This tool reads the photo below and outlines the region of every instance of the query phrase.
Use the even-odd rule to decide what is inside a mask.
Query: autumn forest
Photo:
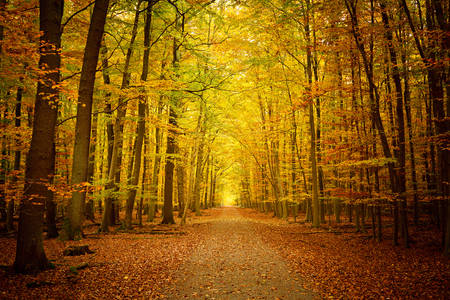
[[[55,298],[82,299],[142,298],[191,299],[450,298],[450,2],[439,0],[0,0],[0,298]]]

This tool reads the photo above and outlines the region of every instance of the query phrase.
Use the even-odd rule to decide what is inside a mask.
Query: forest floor
[[[302,280],[293,273],[284,260],[262,240],[255,222],[241,214],[242,210],[230,207],[221,209],[219,214],[211,221],[207,236],[198,246],[191,256],[181,267],[177,272],[175,278],[175,284],[167,287],[165,294],[168,299],[198,298],[205,299],[313,299],[313,294],[302,288]],[[263,233],[270,234],[270,230]]]
[[[314,230],[309,224],[287,222],[250,209],[222,208],[203,211],[200,217],[191,216],[185,226],[147,224],[130,232],[125,232],[116,227],[108,234],[97,234],[95,224],[86,228],[87,237],[80,241],[62,241],[58,239],[45,239],[44,246],[48,257],[56,267],[34,275],[16,275],[9,268],[14,261],[15,237],[0,237],[0,299],[37,299],[41,298],[76,299],[166,298],[173,299],[300,299],[323,298],[387,298],[450,299],[450,260],[439,253],[439,246],[427,231],[411,232],[414,242],[411,248],[406,249],[400,246],[394,246],[387,240],[380,243],[372,240],[369,233],[354,233],[354,229],[347,223],[332,228],[322,227]],[[78,256],[63,256],[64,249],[72,245],[88,245],[95,253]]]

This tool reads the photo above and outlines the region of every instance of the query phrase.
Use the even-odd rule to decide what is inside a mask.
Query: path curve
[[[163,293],[167,299],[313,299],[313,294],[301,288],[301,280],[290,272],[285,261],[262,241],[252,221],[243,217],[237,207],[220,208],[221,212],[218,218],[212,220],[209,232],[202,243],[196,248],[189,259],[176,271],[174,283],[168,287]]]

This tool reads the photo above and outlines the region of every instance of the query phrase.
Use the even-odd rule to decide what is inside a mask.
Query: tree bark
[[[137,187],[141,168],[142,150],[145,132],[145,117],[147,102],[147,96],[141,96],[138,106],[138,113],[139,119],[137,127],[137,135],[134,146],[134,165],[130,182],[132,186],[128,193],[128,197],[126,203],[126,209],[125,226],[129,229],[131,228],[132,214],[137,191]],[[149,60],[150,44],[150,34],[152,11],[152,3],[150,0],[147,9],[144,32],[144,46],[143,67],[141,75],[141,82],[147,81]]]
[[[124,97],[120,96],[119,98],[116,118],[114,123],[113,132],[114,139],[113,148],[111,155],[111,161],[108,174],[108,182],[106,186],[108,193],[105,199],[105,207],[102,218],[102,222],[99,231],[104,232],[109,232],[109,226],[113,224],[118,215],[118,200],[116,195],[114,195],[118,190],[117,184],[120,183],[120,167],[122,159],[123,131],[123,126],[122,122],[126,115],[126,105]],[[122,78],[121,89],[126,89],[129,85],[130,78],[129,67],[133,51],[134,43],[136,38],[139,16],[140,13],[139,8],[142,1],[139,0],[137,4],[131,36],[130,44],[128,48],[125,60],[124,69]]]
[[[22,86],[18,86],[16,97],[15,114],[15,127],[20,129],[21,123],[22,99],[24,90]],[[15,206],[14,203],[14,199],[10,199],[7,206],[6,224],[6,228],[7,232],[14,231],[14,227],[13,220]],[[19,171],[21,166],[21,150],[16,150],[14,154],[14,165],[13,167],[15,171]],[[17,185],[18,178],[16,174],[13,178],[13,182]],[[15,140],[16,146],[21,142],[17,139]],[[17,188],[17,186],[14,187]]]
[[[196,160],[195,176],[194,183],[194,201],[195,213],[198,217],[201,213],[200,208],[201,208],[201,204],[200,185],[203,179],[202,165],[203,163],[204,140],[205,130],[205,119],[206,117],[204,112],[205,108],[202,99],[200,105],[200,110],[198,120],[198,124],[197,129],[200,136],[197,145],[198,148],[196,152],[197,153]]]
[[[97,131],[98,117],[96,113],[93,118],[91,134],[92,138],[92,143],[90,143],[89,156],[89,160],[87,174],[87,179],[90,185],[93,185],[94,181],[95,163],[95,154],[97,142]],[[85,212],[85,217],[90,220],[94,222],[94,205],[93,194],[92,190],[88,190],[88,201],[86,205]]]
[[[309,116],[310,138],[310,157],[312,176],[311,174],[312,184],[312,211],[313,227],[320,227],[320,207],[318,191],[318,179],[316,151],[316,138],[315,127],[313,103],[313,99],[308,99],[309,103]],[[310,26],[309,22],[311,5],[310,0],[306,0],[305,32],[305,36],[307,45],[306,56],[307,54],[307,61],[306,72],[307,76],[308,84],[307,90],[311,90],[313,76],[312,73],[312,58],[311,47]]]
[[[77,117],[75,129],[75,141],[73,153],[72,176],[72,185],[75,187],[69,205],[69,225],[66,229],[67,233],[69,239],[80,239],[82,234],[83,210],[86,192],[83,187],[83,183],[87,182],[87,173],[89,161],[89,149],[91,133],[91,119],[95,78],[96,71],[100,48],[104,30],[108,8],[109,0],[96,0],[93,11],[84,53],[78,96]]]
[[[167,135],[166,160],[164,184],[164,198],[163,217],[162,224],[173,224],[175,223],[173,215],[173,193],[174,183],[173,179],[174,167],[174,162],[177,148],[176,139],[177,117],[176,109],[179,107],[179,101],[178,96],[174,93],[171,97],[172,102],[169,106],[169,121],[168,123],[169,127]],[[176,73],[179,68],[179,66],[181,55],[179,48],[181,45],[177,37],[173,37],[173,54],[172,65]],[[177,11],[175,17],[175,27],[183,34],[184,27],[181,21],[182,16]]]
[[[386,9],[386,4],[384,0],[380,0],[380,5],[383,23],[385,28],[385,36],[387,40],[392,70],[392,76],[394,81],[396,93],[395,92],[396,104],[396,127],[398,142],[397,141],[398,150],[394,151],[397,161],[396,171],[397,179],[396,184],[397,186],[396,191],[400,200],[400,211],[402,236],[405,248],[409,246],[407,211],[406,184],[406,170],[405,166],[406,158],[406,152],[405,131],[403,107],[403,94],[401,82],[400,73],[398,66],[397,54],[394,48],[392,30],[389,23],[389,18]]]
[[[165,174],[164,189],[164,198],[163,217],[162,224],[175,224],[173,213],[173,188],[174,182],[173,180],[174,164],[176,144],[175,138],[176,132],[174,129],[176,128],[177,124],[176,120],[177,116],[173,107],[171,106],[169,109],[169,125],[170,127],[168,131],[167,141],[166,156]]]
[[[64,4],[62,0],[40,0],[39,4],[40,18],[40,30],[43,34],[40,39],[40,51],[39,69],[46,71],[41,73],[37,87],[31,144],[26,164],[24,197],[21,202],[15,261],[14,268],[16,272],[25,273],[37,272],[48,267],[49,263],[44,251],[42,238],[43,226],[43,216],[45,200],[53,196],[47,186],[48,180],[52,177],[54,168],[53,162],[55,134],[59,96],[58,84],[60,80],[60,71],[61,60],[59,51],[61,44],[61,33],[60,28]]]
[[[370,112],[372,120],[377,130],[381,143],[384,156],[387,160],[392,158],[391,152],[382,121],[379,109],[379,101],[380,97],[376,86],[374,80],[372,65],[369,62],[365,48],[361,41],[360,31],[358,23],[356,4],[353,1],[345,0],[345,4],[348,12],[350,14],[352,30],[356,45],[360,53],[363,60],[364,68],[369,85]],[[390,187],[394,195],[397,191],[396,180],[396,174],[393,162],[388,162],[387,164],[388,168]],[[394,233],[394,243],[396,243],[395,237]]]
[[[150,205],[148,215],[148,221],[153,221],[155,216],[158,199],[159,185],[159,178],[161,162],[161,139],[162,133],[158,124],[155,128],[155,145],[153,167],[152,176],[151,180],[150,189]],[[162,97],[161,95],[158,102],[157,113],[158,118],[161,115],[163,107],[162,101]]]

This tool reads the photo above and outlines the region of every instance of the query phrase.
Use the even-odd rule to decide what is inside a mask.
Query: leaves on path
[[[316,292],[323,298],[417,298],[450,299],[450,260],[439,253],[439,244],[417,238],[412,248],[408,249],[392,246],[390,240],[380,243],[367,239],[367,234],[357,234],[350,232],[347,223],[330,231],[324,228],[313,229],[308,225],[296,223],[292,224],[249,209],[239,209],[241,216],[230,214],[224,220],[220,208],[204,211],[202,217],[193,217],[186,227],[173,226],[147,225],[130,232],[122,232],[100,235],[90,232],[84,240],[65,242],[55,239],[45,241],[45,251],[56,268],[34,275],[16,275],[4,266],[13,264],[16,244],[14,238],[0,238],[0,298],[34,299],[43,297],[88,299],[95,298],[161,298],[171,291],[180,287],[180,277],[186,279],[197,276],[197,271],[203,271],[202,276],[196,284],[196,297],[223,295],[227,297],[243,297],[246,290],[250,289],[252,282],[242,281],[226,288],[218,287],[229,274],[235,274],[236,279],[250,273],[261,292],[279,293],[281,288],[272,282],[279,276],[274,270],[279,266],[280,259],[277,254],[284,258],[290,268],[284,271],[295,283],[295,295],[304,295],[303,286]],[[66,247],[86,245],[96,253],[77,256],[63,256]],[[197,269],[182,268],[183,264],[191,259],[195,253],[204,253],[197,259]],[[264,254],[259,253],[257,259],[247,247],[267,247],[275,249]],[[221,234],[212,234],[214,224],[219,218],[226,226],[220,229]],[[227,241],[231,236],[235,239],[227,255],[222,255],[227,249]],[[240,226],[249,227],[240,233],[235,232]],[[252,266],[252,259],[258,262],[258,267]],[[212,270],[209,261],[215,261]],[[153,232],[164,232],[168,234],[153,234]]]

